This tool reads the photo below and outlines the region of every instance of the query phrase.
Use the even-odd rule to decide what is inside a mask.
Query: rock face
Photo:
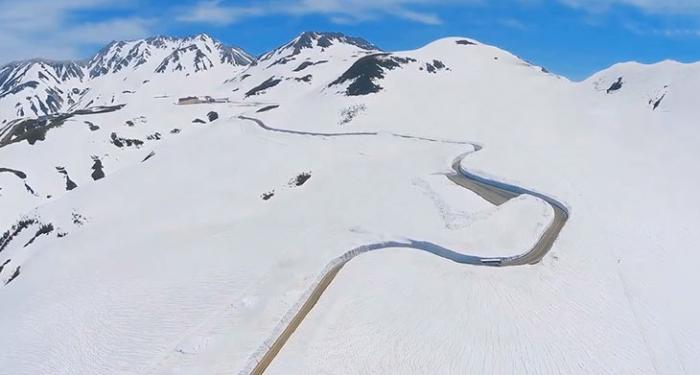
[[[383,78],[387,70],[392,70],[410,62],[415,62],[416,60],[411,58],[394,56],[387,54],[376,54],[363,57],[358,60],[344,73],[336,80],[329,84],[329,87],[340,85],[347,82],[351,82],[345,91],[348,96],[360,96],[378,92],[383,88],[375,82]]]
[[[282,80],[283,79],[277,79],[273,77],[271,77],[257,86],[246,92],[245,96],[247,97],[257,95],[264,92],[265,90],[273,87],[279,84]]]
[[[48,131],[53,128],[60,127],[67,120],[76,115],[95,113],[104,113],[116,111],[124,106],[112,106],[110,107],[102,107],[85,110],[80,110],[69,113],[57,113],[49,115],[43,115],[36,118],[20,119],[14,120],[0,126],[0,148],[10,144],[26,140],[32,146],[35,142],[44,140]],[[100,128],[90,122],[90,130],[94,131]]]
[[[621,89],[623,85],[623,78],[619,76],[618,80],[613,83],[606,91],[607,94],[610,94]]]
[[[105,174],[103,168],[104,168],[101,160],[97,156],[93,156],[92,158],[94,162],[92,168],[91,166],[92,171],[93,171],[91,175],[92,179],[96,181],[105,177]]]

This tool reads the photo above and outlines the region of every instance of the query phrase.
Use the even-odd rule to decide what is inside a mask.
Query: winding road
[[[471,145],[474,150],[458,156],[452,164],[453,172],[447,175],[452,182],[473,192],[494,205],[501,205],[510,200],[523,194],[528,194],[542,199],[552,207],[555,215],[550,225],[532,248],[521,255],[506,257],[486,258],[457,252],[426,241],[419,241],[408,239],[404,241],[391,241],[371,244],[352,249],[329,263],[314,284],[302,297],[299,303],[289,310],[269,339],[264,342],[258,350],[249,360],[248,366],[242,370],[240,374],[263,374],[291,336],[315,305],[339,272],[350,260],[364,253],[389,248],[406,248],[428,252],[458,263],[480,266],[515,266],[539,263],[550,250],[569,217],[569,212],[563,204],[552,198],[534,191],[474,175],[461,167],[462,160],[471,153],[480,151],[481,146],[471,143],[419,137],[394,133],[388,133],[397,137],[444,143]],[[335,133],[323,133],[307,132],[274,128],[268,126],[258,119],[240,115],[239,119],[252,121],[261,128],[268,131],[305,136],[326,137],[357,136],[377,136],[379,132]]]
[[[470,190],[489,202],[499,206],[511,199],[521,195],[526,194],[537,197],[545,201],[554,209],[554,219],[535,245],[527,252],[517,256],[497,258],[499,266],[513,266],[539,263],[549,251],[569,218],[569,212],[563,204],[554,199],[542,194],[530,190],[477,176],[466,171],[461,168],[461,160],[469,154],[463,154],[454,161],[452,166],[454,173],[447,176],[453,183]]]

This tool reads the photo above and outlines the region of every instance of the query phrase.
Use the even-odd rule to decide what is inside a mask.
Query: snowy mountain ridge
[[[0,69],[0,117],[4,122],[17,117],[35,117],[97,105],[111,105],[124,100],[125,94],[133,94],[152,80],[167,81],[158,76],[175,74],[178,80],[185,80],[192,74],[215,76],[205,79],[208,88],[213,80],[223,81],[233,79],[243,69],[249,66],[266,65],[265,69],[295,60],[304,60],[304,56],[320,51],[327,59],[305,63],[310,64],[321,64],[340,55],[346,58],[355,53],[376,52],[379,48],[363,39],[332,32],[304,32],[289,42],[263,55],[256,59],[238,47],[227,46],[206,34],[202,34],[181,38],[166,36],[157,36],[139,40],[111,42],[88,60],[58,62],[36,59],[10,63]],[[189,80],[190,84],[198,85],[201,80]]]
[[[133,91],[151,79],[163,74],[174,74],[187,76],[219,68],[226,68],[222,74],[232,74],[253,62],[254,58],[240,48],[227,46],[205,34],[181,38],[160,36],[131,41],[116,41],[109,44],[89,60],[57,62],[38,59],[10,63],[0,69],[0,114],[4,121],[17,117],[36,117],[98,104],[106,104],[105,99],[129,91]]]
[[[253,58],[240,48],[226,46],[205,34],[181,38],[162,36],[153,37],[141,40],[112,42],[94,56],[86,65],[92,79],[111,73],[116,73],[126,68],[134,70],[143,65],[147,65],[148,70],[158,73],[190,70],[195,73],[212,67],[216,64],[230,64],[236,66],[245,66],[253,62]],[[191,58],[190,64],[184,66],[182,61],[187,57]],[[186,56],[190,53],[194,56]]]
[[[696,195],[700,109],[697,105],[700,64],[618,64],[578,83],[559,77],[504,50],[462,37],[443,38],[410,51],[383,51],[365,40],[329,33],[305,33],[256,59],[203,35],[183,39],[160,37],[110,44],[89,61],[64,63],[37,60],[0,67],[5,95],[0,101],[0,312],[0,373],[177,374],[246,373],[273,352],[265,373],[417,373],[658,374],[699,373],[700,304],[688,297],[687,286],[700,284],[696,270],[700,197]],[[326,289],[294,330],[289,324],[321,284]],[[291,333],[277,352],[270,349],[282,332]],[[536,257],[526,251],[547,240]],[[523,263],[505,269],[508,260],[523,259]],[[335,270],[338,276],[328,284],[321,283]],[[503,190],[482,191],[484,184]]]
[[[336,46],[343,45],[354,47],[360,50],[371,51],[380,51],[380,48],[362,38],[356,37],[351,37],[341,33],[331,32],[313,32],[309,31],[301,34],[289,42],[262,55],[258,59],[259,62],[281,59],[289,59],[299,54],[305,49],[313,49],[317,47],[323,50],[329,48]]]
[[[174,80],[162,78],[171,75],[177,80],[186,81],[198,91],[211,91],[211,86],[227,81],[232,99],[244,99],[273,91],[278,93],[266,96],[271,100],[308,91],[309,86],[318,86],[322,82],[329,87],[342,82],[340,75],[362,56],[383,53],[357,62],[355,69],[380,71],[388,68],[379,65],[390,64],[389,70],[401,64],[380,62],[390,53],[382,52],[380,48],[364,39],[333,32],[304,32],[288,42],[255,58],[240,48],[227,46],[204,33],[181,38],[166,36],[156,36],[139,40],[111,42],[90,59],[78,61],[54,61],[43,59],[34,59],[9,63],[0,68],[0,120],[4,123],[15,118],[36,117],[98,105],[113,105],[127,102],[129,96],[144,89],[155,96],[161,90],[161,95],[172,94],[178,90],[162,89]],[[649,65],[631,62],[618,64],[595,74],[584,82],[596,81],[595,90],[607,91],[619,77],[611,79],[604,78],[607,72],[619,74],[647,71],[653,72],[663,68],[680,69],[696,65],[668,61]],[[429,60],[420,63],[430,73],[443,69],[440,60],[436,66]],[[454,38],[462,46],[482,45],[478,42],[467,38]],[[652,105],[665,93],[665,89],[649,94]],[[371,92],[377,89],[365,84],[363,91]],[[187,80],[193,74],[198,75],[199,80]],[[530,65],[525,61],[519,60],[517,64]]]

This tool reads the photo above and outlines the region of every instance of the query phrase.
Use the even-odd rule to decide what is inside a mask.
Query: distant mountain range
[[[0,116],[5,120],[15,117],[37,117],[97,104],[113,103],[112,98],[127,91],[131,92],[151,80],[163,75],[188,76],[209,71],[217,71],[223,80],[231,78],[248,66],[260,64],[283,64],[308,49],[318,46],[324,49],[340,43],[360,50],[373,51],[379,49],[363,39],[348,37],[339,33],[324,33],[308,32],[302,34],[290,42],[256,59],[240,48],[225,45],[205,34],[182,38],[162,36],[130,41],[116,41],[109,44],[88,60],[76,61],[55,61],[43,59],[35,59],[13,62],[0,68]]]

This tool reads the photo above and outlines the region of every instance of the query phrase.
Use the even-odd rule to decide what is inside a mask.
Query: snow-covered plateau
[[[700,197],[698,193],[700,63],[619,64],[576,83],[504,51],[468,38],[443,38],[414,51],[386,52],[368,41],[335,33],[308,32],[257,58],[203,34],[186,38],[161,37],[112,43],[93,57],[81,62],[19,61],[0,68],[0,374],[324,374],[365,373],[584,374],[700,374],[700,307],[692,288],[699,284]]]

